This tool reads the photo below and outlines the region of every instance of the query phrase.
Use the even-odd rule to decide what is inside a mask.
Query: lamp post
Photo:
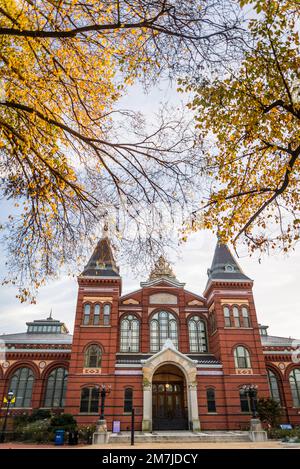
[[[111,386],[106,386],[105,384],[101,384],[103,385],[100,385],[100,395],[101,399],[100,410],[100,415],[99,420],[101,421],[105,420],[104,415],[105,403],[105,399],[107,395],[111,392]]]
[[[97,421],[96,431],[93,435],[93,444],[103,444],[108,442],[109,436],[108,432],[107,431],[107,427],[104,414],[105,406],[105,401],[106,397],[111,391],[111,387],[110,385],[106,386],[105,384],[102,384],[98,387],[101,400],[100,403],[100,413],[98,423]]]
[[[257,392],[258,386],[253,384],[247,384],[249,385],[244,385],[242,388],[247,396],[249,397],[250,401],[250,408],[252,413],[252,417],[253,419],[257,419],[257,409],[256,404]]]
[[[4,420],[1,433],[0,442],[3,443],[5,439],[5,433],[6,429],[7,421],[10,405],[15,402],[15,398],[14,393],[13,391],[9,391],[7,395],[8,396],[4,398],[4,403],[6,403],[7,404],[5,417]]]

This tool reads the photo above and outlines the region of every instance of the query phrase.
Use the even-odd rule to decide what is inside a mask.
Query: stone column
[[[191,430],[195,432],[200,431],[200,425],[198,409],[197,387],[197,383],[193,383],[188,385],[189,399],[189,419],[191,426]]]
[[[143,412],[142,431],[145,432],[151,432],[152,430],[152,387],[151,383],[148,382],[143,384]]]

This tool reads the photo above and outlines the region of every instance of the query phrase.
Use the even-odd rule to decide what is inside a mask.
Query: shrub
[[[73,431],[75,430],[77,426],[77,422],[73,416],[74,415],[68,414],[62,414],[60,415],[54,415],[51,419],[50,423],[53,431],[60,429],[62,429],[66,431]]]
[[[29,423],[29,421],[30,415],[27,413],[22,413],[24,414],[14,416],[13,419],[13,426],[14,430],[20,430]]]
[[[50,419],[38,420],[34,422],[29,423],[25,426],[24,426],[20,435],[21,439],[27,441],[41,442],[45,442],[49,441],[53,438],[53,434],[50,428]]]
[[[295,438],[299,440],[300,440],[300,427],[295,428],[290,430],[278,428],[273,428],[268,431],[268,437],[271,439],[277,439],[284,440],[288,441],[291,438]]]
[[[93,434],[96,430],[96,425],[83,425],[79,427],[79,436],[80,440],[88,444],[89,444],[92,442],[92,438]]]
[[[50,419],[52,415],[50,411],[51,410],[43,409],[35,409],[29,417],[29,422],[33,422],[46,419]]]
[[[258,414],[261,421],[265,423],[270,425],[273,428],[277,426],[280,420],[282,411],[281,408],[280,403],[270,398],[262,398],[258,400],[257,407]]]

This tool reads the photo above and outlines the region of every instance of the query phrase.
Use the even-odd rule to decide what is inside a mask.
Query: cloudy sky
[[[257,259],[241,255],[239,262],[245,273],[254,280],[254,296],[259,323],[270,325],[269,334],[275,335],[300,338],[299,282],[300,266],[300,248],[286,258],[282,255],[266,257],[259,263]],[[21,305],[15,298],[16,291],[10,287],[2,287],[0,314],[0,333],[21,332],[25,330],[25,321],[47,317],[52,307],[53,317],[65,321],[71,332],[73,328],[77,293],[77,285],[76,278],[64,277],[59,280],[51,282],[40,290],[37,305]],[[214,236],[207,232],[192,234],[187,243],[182,246],[179,259],[174,260],[173,269],[178,279],[186,284],[187,289],[201,295],[206,285],[207,276],[206,272],[211,263],[216,242]],[[130,272],[124,268],[120,270],[123,278],[123,294],[139,288],[139,283],[147,278],[147,272],[143,278],[135,279]],[[79,271],[83,267],[79,265]]]
[[[254,280],[254,297],[259,322],[270,326],[269,331],[270,335],[289,336],[300,339],[300,299],[299,290],[300,268],[300,245],[297,250],[284,257],[283,254],[265,258],[259,263],[257,258],[251,258],[245,253],[240,252],[239,263],[246,274]],[[16,298],[16,290],[11,287],[0,287],[0,333],[22,332],[26,330],[26,321],[47,317],[52,308],[53,317],[65,321],[71,333],[73,328],[77,294],[77,288],[76,275],[82,270],[83,266],[78,266],[78,272],[74,272],[74,278],[62,277],[58,280],[50,282],[40,290],[36,305],[20,304]],[[204,290],[207,279],[207,268],[210,267],[214,252],[216,241],[215,237],[208,232],[201,232],[190,236],[187,242],[181,246],[179,259],[173,259],[173,268],[179,281],[186,282],[186,288],[201,295]],[[150,120],[160,102],[168,102],[177,105],[181,99],[167,82],[163,82],[147,95],[135,87],[122,101],[123,108],[141,110]],[[134,278],[131,272],[122,267],[121,272],[123,279],[123,294],[139,288],[139,283],[147,278],[148,272],[144,273],[144,278]],[[4,270],[5,256],[0,254],[0,269]],[[6,204],[2,201],[1,211],[7,211]]]

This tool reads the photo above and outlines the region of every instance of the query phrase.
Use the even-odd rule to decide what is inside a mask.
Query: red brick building
[[[282,404],[284,423],[300,424],[300,355],[296,349],[298,342],[290,338],[275,337],[267,335],[267,326],[258,325],[252,289],[253,281],[246,276],[225,245],[217,244],[203,296],[186,290],[183,283],[177,280],[168,263],[160,257],[147,281],[141,283],[141,289],[122,296],[122,280],[114,260],[109,240],[104,237],[98,244],[90,260],[78,280],[78,295],[73,338],[68,332],[64,324],[49,317],[45,320],[29,322],[27,333],[0,335],[3,349],[0,371],[0,394],[1,402],[10,389],[17,395],[13,413],[28,411],[37,408],[48,408],[73,414],[79,423],[96,423],[99,413],[99,385],[104,384],[112,389],[106,398],[105,415],[110,430],[114,420],[121,421],[121,430],[129,429],[131,407],[135,408],[137,430],[150,431],[154,429],[239,429],[247,427],[250,417],[249,399],[241,387],[246,384],[257,385],[258,397],[271,396]]]

